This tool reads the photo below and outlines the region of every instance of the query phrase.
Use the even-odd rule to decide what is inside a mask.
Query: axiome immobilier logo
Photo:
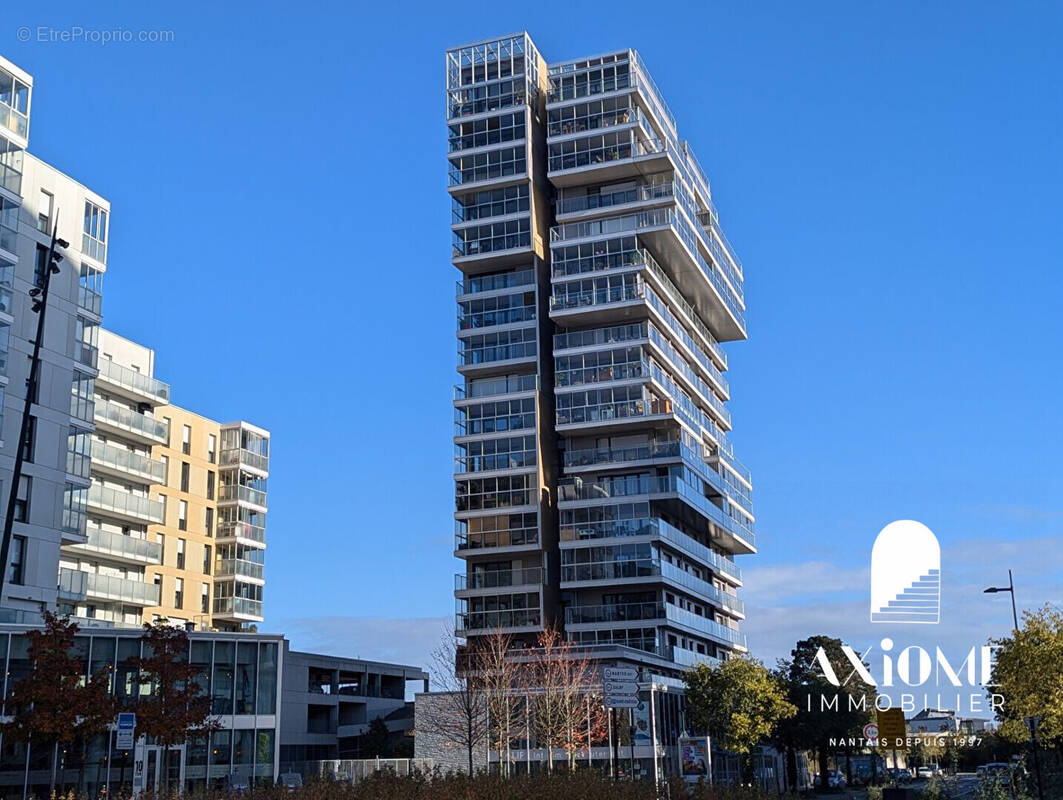
[[[871,623],[937,624],[940,620],[940,594],[941,590],[940,547],[936,537],[924,524],[910,520],[900,520],[888,524],[878,535],[872,549],[871,572]]]

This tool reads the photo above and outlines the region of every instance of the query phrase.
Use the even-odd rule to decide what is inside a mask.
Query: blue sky
[[[710,178],[724,226],[746,264],[750,341],[730,346],[736,452],[754,471],[761,554],[745,561],[753,652],[771,662],[797,637],[839,625],[855,638],[865,634],[867,560],[876,531],[895,518],[917,518],[937,533],[943,545],[946,616],[941,635],[970,644],[1008,628],[1007,598],[979,593],[1014,565],[1022,606],[1063,601],[1061,393],[1063,186],[1060,7],[1050,3],[766,2],[545,4],[532,14],[498,4],[199,3],[54,4],[12,10],[0,35],[1,51],[37,78],[30,149],[112,200],[112,244],[104,305],[105,325],[157,348],[157,374],[173,383],[175,402],[220,419],[243,417],[273,430],[266,628],[288,630],[296,644],[369,657],[421,660],[453,606],[451,388],[456,378],[445,154],[443,49],[451,45],[526,28],[550,61],[630,46],[640,50]],[[37,27],[174,31],[170,44],[19,43],[16,29]],[[163,308],[179,308],[186,324],[172,326]]]

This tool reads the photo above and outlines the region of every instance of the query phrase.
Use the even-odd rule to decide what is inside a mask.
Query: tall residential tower
[[[720,343],[746,338],[742,267],[721,229],[708,181],[636,50],[625,50],[547,65],[526,33],[454,48],[446,54],[449,191],[452,199],[453,263],[462,272],[458,285],[458,371],[461,375],[455,398],[456,550],[466,569],[456,577],[457,634],[470,638],[500,629],[529,644],[545,626],[562,626],[567,639],[586,645],[602,660],[632,663],[673,678],[687,665],[746,651],[736,555],[755,553],[750,476],[731,446],[727,354]]]

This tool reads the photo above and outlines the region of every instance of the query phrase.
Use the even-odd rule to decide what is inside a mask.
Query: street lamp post
[[[36,399],[40,368],[40,351],[42,346],[48,297],[52,275],[61,272],[58,265],[64,256],[57,252],[57,247],[68,248],[70,243],[58,237],[58,209],[53,226],[50,246],[43,275],[37,274],[34,287],[28,291],[32,301],[31,311],[38,314],[37,325],[22,418],[20,435],[17,444],[0,548],[0,600],[3,595],[4,585],[7,579],[15,509],[24,460],[25,445],[29,434],[32,404]]]
[[[1009,585],[1006,587],[990,587],[985,589],[983,593],[995,593],[1006,592],[1010,594],[1012,606],[1014,630],[1017,633],[1019,629],[1017,618],[1017,612],[1012,574],[1012,570],[1009,568]]]

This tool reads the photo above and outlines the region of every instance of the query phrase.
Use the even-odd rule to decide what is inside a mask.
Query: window
[[[29,521],[29,509],[32,486],[32,479],[28,476],[20,476],[18,488],[15,503],[14,520],[25,523]]]
[[[155,586],[161,588],[162,582],[162,578],[161,574],[155,574],[153,582]]]
[[[182,462],[181,469],[181,473],[180,490],[183,492],[188,492],[189,490],[190,466],[188,462]]]
[[[38,221],[37,226],[39,231],[49,234],[51,233],[51,221],[54,196],[41,188],[38,211]]]
[[[167,501],[167,497],[160,493],[157,498],[162,505],[162,512],[163,524],[166,524]],[[160,541],[162,541],[162,534],[159,534],[160,538]]]
[[[8,582],[13,585],[20,585],[24,583],[24,566],[26,546],[26,537],[20,536],[13,536],[11,542],[11,557],[7,579]]]
[[[201,585],[201,612],[205,613],[209,613],[209,585],[205,583]]]
[[[34,454],[37,418],[31,415],[28,419],[28,425],[25,439],[23,445],[22,457],[25,462],[32,463]]]
[[[183,609],[183,578],[175,578],[174,603],[174,607],[178,609]]]
[[[160,458],[163,468],[163,472],[162,483],[167,485],[168,481],[168,467],[169,461],[167,455],[161,455]]]
[[[187,502],[183,500],[179,500],[178,528],[183,531],[187,529]]]
[[[191,428],[189,425],[184,425],[182,431],[182,453],[186,455],[190,454]]]
[[[207,499],[212,500],[214,499],[215,489],[215,473],[212,471],[208,471],[207,474],[206,493]]]
[[[211,564],[212,548],[208,545],[204,545],[203,552],[203,573],[208,575],[211,574]]]
[[[214,509],[208,506],[205,510],[205,532],[208,537],[213,537],[214,515]]]
[[[170,447],[171,445],[169,437],[172,429],[171,419],[168,417],[162,417],[167,431],[167,447]]]
[[[106,263],[108,212],[89,201],[86,200],[83,230],[82,247],[82,253],[102,263]]]
[[[177,560],[176,564],[178,569],[185,569],[185,561],[186,539],[177,539]]]
[[[215,434],[208,434],[208,443],[207,460],[211,463],[215,463],[216,457],[216,451],[217,439]]]

